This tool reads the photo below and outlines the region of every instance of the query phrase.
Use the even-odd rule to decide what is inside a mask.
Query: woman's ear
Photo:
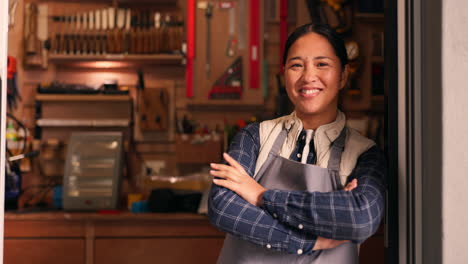
[[[341,74],[340,86],[340,90],[344,88],[345,87],[346,87],[348,81],[349,75],[349,66],[350,65],[346,64],[344,69],[343,70]]]

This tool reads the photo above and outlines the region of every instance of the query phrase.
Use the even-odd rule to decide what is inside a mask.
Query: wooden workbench
[[[88,264],[95,263],[100,264],[111,263],[116,264],[136,263],[140,264],[151,263],[215,263],[224,238],[224,234],[212,227],[205,216],[190,214],[138,214],[126,213],[112,214],[51,212],[52,213],[31,213],[25,214],[9,213],[5,215],[5,264],[26,263],[48,263]]]
[[[138,214],[126,213],[112,214],[82,213],[52,212],[48,213],[30,213],[26,214],[6,213],[5,218],[5,264],[27,263],[46,264],[64,263],[71,264],[122,264],[133,263],[137,264],[156,263],[215,263],[224,239],[224,234],[209,224],[206,216],[191,214],[156,214],[152,213]],[[361,245],[360,256],[360,263],[384,263],[384,238],[382,226],[376,234]]]

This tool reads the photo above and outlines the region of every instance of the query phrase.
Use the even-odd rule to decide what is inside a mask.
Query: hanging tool
[[[11,110],[15,110],[17,107],[18,101],[21,101],[21,99],[17,85],[17,62],[15,58],[11,56],[8,56],[7,59],[7,105],[10,111]]]
[[[126,9],[125,16],[125,32],[124,36],[125,40],[124,49],[124,53],[127,54],[130,52],[130,39],[131,21],[131,11],[130,9]]]
[[[81,45],[82,53],[84,54],[88,54],[89,52],[89,47],[88,28],[88,16],[87,12],[84,12],[82,15],[82,25],[83,31],[82,29]]]
[[[186,67],[185,76],[186,84],[186,97],[190,98],[193,97],[193,63],[195,56],[195,0],[187,0],[187,19],[186,38],[187,44]]]
[[[208,96],[209,99],[240,99],[242,96],[242,89],[243,85],[242,76],[242,57],[238,57],[221,76],[215,83],[209,93]]]
[[[26,22],[28,26],[28,29],[26,39],[26,55],[33,55],[40,54],[41,49],[41,45],[40,40],[39,40],[37,35],[38,25],[37,26],[38,18],[38,8],[36,4],[32,3],[31,2],[28,6],[26,13]]]
[[[82,18],[80,13],[78,13],[74,16],[76,18],[74,18],[76,21],[75,36],[74,40],[75,40],[74,48],[75,46],[75,54],[79,55],[80,54],[82,53]]]
[[[18,4],[18,0],[10,0],[9,3],[9,12],[8,10],[9,18],[9,23],[8,21],[9,28],[13,28],[15,22],[15,18],[16,10]]]
[[[119,53],[123,53],[124,49],[123,45],[124,41],[124,37],[123,32],[125,25],[125,17],[126,13],[125,9],[120,8],[116,10],[116,28],[114,32],[115,44],[115,48],[116,48],[115,52],[121,54]]]
[[[220,2],[219,5],[220,5],[220,9],[228,9],[229,15],[229,37],[226,52],[226,56],[230,57],[234,57],[237,47],[237,39],[235,31],[235,6],[233,2]]]
[[[101,10],[101,26],[102,30],[101,39],[101,49],[103,54],[105,54],[108,52],[107,49],[107,42],[108,42],[107,38],[108,22],[109,24],[108,14],[108,10],[109,9],[105,8]]]
[[[246,40],[245,40],[247,32],[247,24],[246,26],[247,21],[247,17],[246,13],[247,8],[246,1],[248,0],[239,0],[239,6],[238,11],[239,9],[239,13],[238,24],[239,22],[238,31],[239,29],[238,37],[239,35],[238,42],[238,46],[239,50],[244,50],[244,49],[246,45]]]
[[[206,73],[208,78],[210,77],[211,67],[210,63],[211,43],[211,21],[213,14],[213,5],[209,2],[208,2],[205,10],[206,24]]]
[[[115,14],[116,12],[114,8],[113,7],[109,7],[107,11],[108,25],[107,37],[107,41],[108,53],[115,53],[116,48],[115,47],[115,41],[113,32],[115,24]]]
[[[76,19],[75,21],[76,17],[75,15],[70,15],[69,17],[70,23],[70,27],[68,33],[68,44],[67,42],[68,52],[70,54],[75,54],[75,43]]]
[[[157,12],[155,12],[154,17],[154,26],[152,38],[153,39],[152,52],[155,53],[159,53],[161,49],[161,43],[160,45],[161,37],[160,39],[161,27],[161,13]]]
[[[42,67],[45,68],[47,67],[48,50],[45,47],[45,42],[47,41],[48,37],[48,7],[46,4],[42,4],[38,6],[38,31],[37,36],[41,44],[41,51]]]
[[[95,50],[96,54],[102,54],[102,48],[101,42],[102,42],[101,38],[101,34],[100,34],[102,26],[101,12],[100,10],[96,10],[94,11],[95,23]]]
[[[250,83],[249,87],[252,89],[255,89],[259,88],[260,78],[259,79],[260,71],[259,56],[260,52],[259,48],[260,40],[260,29],[259,12],[260,14],[259,0],[250,0],[250,30],[249,49],[250,55],[249,59],[250,63]]]
[[[97,44],[96,37],[95,16],[94,11],[89,11],[88,15],[89,21],[89,25],[88,23],[90,35],[89,38],[89,47],[90,53],[95,54],[96,52],[96,42]]]

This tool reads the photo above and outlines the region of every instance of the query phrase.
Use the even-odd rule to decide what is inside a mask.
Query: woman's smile
[[[312,98],[318,96],[319,94],[322,90],[321,88],[305,87],[301,88],[300,87],[299,92],[300,96],[306,98]]]

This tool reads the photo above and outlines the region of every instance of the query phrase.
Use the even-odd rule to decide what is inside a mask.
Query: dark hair
[[[310,23],[301,26],[295,29],[289,36],[285,44],[285,47],[283,55],[283,65],[285,65],[290,47],[293,45],[296,40],[305,35],[309,33],[315,33],[320,35],[326,38],[333,48],[336,55],[339,59],[341,63],[342,69],[344,69],[344,66],[348,64],[348,60],[346,48],[343,40],[329,25],[323,24],[317,24]]]

